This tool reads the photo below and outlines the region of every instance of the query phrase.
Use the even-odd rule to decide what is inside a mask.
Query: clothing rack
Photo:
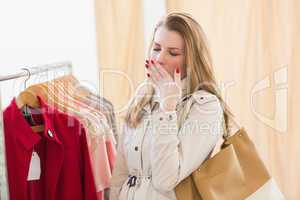
[[[4,132],[3,121],[3,117],[1,89],[1,82],[16,79],[23,77],[26,77],[50,71],[59,70],[66,68],[69,75],[70,74],[72,73],[72,63],[68,61],[63,61],[65,62],[61,62],[43,65],[35,66],[29,68],[25,67],[28,71],[23,70],[22,72],[18,72],[13,74],[2,76],[0,76],[0,108],[1,112],[0,119],[0,198],[1,200],[5,200],[9,199],[8,187],[7,176],[6,164],[5,151]]]
[[[39,74],[44,72],[58,70],[56,69],[66,68],[70,70],[71,73],[72,71],[72,63],[70,62],[62,62],[58,63],[48,64],[45,65],[35,66],[29,69],[31,75]],[[22,77],[27,77],[28,75],[29,74],[25,71],[17,73],[11,75],[1,76],[0,77],[0,81],[4,81],[8,80],[15,79]]]

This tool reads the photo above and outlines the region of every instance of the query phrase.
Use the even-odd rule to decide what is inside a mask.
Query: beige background
[[[123,1],[115,0],[97,0],[95,5],[96,13],[96,20],[97,40],[99,64],[100,64],[100,93],[114,104],[115,109],[120,115],[124,114],[123,110],[127,104],[129,99],[133,96],[134,90],[137,86],[144,78],[144,37],[142,1],[138,0]]]

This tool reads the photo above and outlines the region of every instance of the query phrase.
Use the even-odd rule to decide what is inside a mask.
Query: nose
[[[157,55],[156,60],[160,65],[164,65],[165,61],[166,62],[165,58],[166,60],[165,55],[165,53],[162,51]]]

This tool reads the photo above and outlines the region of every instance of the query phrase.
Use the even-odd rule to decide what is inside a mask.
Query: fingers
[[[150,81],[151,82],[155,84],[158,84],[159,79],[158,75],[153,66],[150,65],[149,61],[146,60],[146,62],[145,66],[147,70],[147,76]]]
[[[165,78],[163,79],[171,81],[172,79],[172,78],[168,72],[157,62],[155,62],[156,68],[160,74],[162,78]]]
[[[171,81],[172,79],[172,78],[166,70],[157,62],[153,60],[150,61],[146,60],[146,66],[147,64],[146,68],[148,68],[150,72],[150,76],[153,75],[157,80],[166,81]]]
[[[152,60],[150,61],[146,60],[146,62],[145,66],[147,70],[147,76],[155,83],[162,82],[173,82],[173,80],[180,89],[181,86],[181,73],[179,68],[176,69],[174,75],[174,77],[171,77],[170,75],[159,63]]]
[[[181,87],[181,72],[179,68],[176,68],[174,75],[174,80],[176,84],[180,89]]]
[[[154,61],[149,62],[147,59],[146,62],[145,66],[147,70],[147,74],[148,78],[152,80],[154,83],[158,84],[159,82],[160,81],[161,81],[163,77],[162,76],[159,72],[157,68],[154,63]]]
[[[160,72],[159,68],[158,63],[153,60],[152,59],[149,63],[149,68],[152,72],[154,76],[156,76],[157,79],[161,79],[164,78],[162,74]]]

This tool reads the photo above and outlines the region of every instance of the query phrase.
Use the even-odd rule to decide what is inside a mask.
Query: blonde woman
[[[167,200],[176,199],[174,190],[177,184],[193,172],[208,158],[216,144],[224,132],[223,125],[228,125],[229,112],[224,103],[218,91],[212,68],[211,59],[205,41],[205,37],[199,24],[189,15],[182,13],[170,13],[158,23],[154,31],[152,42],[150,46],[149,57],[145,65],[147,72],[146,80],[147,86],[145,92],[136,96],[132,102],[125,120],[122,137],[119,144],[116,165],[113,172],[110,200]]]

